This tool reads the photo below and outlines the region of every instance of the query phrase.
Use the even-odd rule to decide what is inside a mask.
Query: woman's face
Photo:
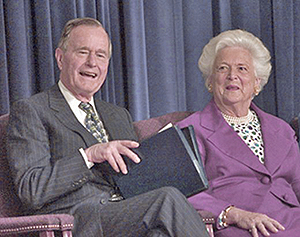
[[[241,47],[226,47],[218,52],[213,67],[213,72],[209,79],[216,104],[218,105],[222,112],[235,111],[240,111],[240,114],[235,114],[235,116],[244,116],[244,113],[247,113],[251,103],[255,89],[254,88],[259,86],[260,80],[255,75],[254,67],[252,57],[249,51]]]

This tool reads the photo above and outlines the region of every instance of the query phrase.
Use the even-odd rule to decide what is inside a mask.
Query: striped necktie
[[[100,143],[104,143],[108,142],[108,136],[105,130],[102,122],[96,114],[93,108],[90,103],[86,103],[82,102],[79,104],[79,108],[83,110],[86,114],[86,117],[84,122],[87,129]]]

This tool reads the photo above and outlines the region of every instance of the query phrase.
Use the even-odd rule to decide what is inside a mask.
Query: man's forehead
[[[103,27],[102,26],[90,25],[80,25],[75,27],[71,30],[70,35],[71,36],[78,33],[83,33],[80,31],[86,32],[84,31],[88,31],[90,30],[95,32],[99,32],[99,33],[104,35],[107,36],[107,34]]]
[[[88,47],[88,43],[91,39],[95,40],[95,36],[97,38],[95,42],[96,42],[100,45],[105,46],[109,44],[109,39],[107,34],[103,28],[99,26],[98,27],[92,26],[78,26],[71,31],[69,39],[70,43],[79,47]],[[92,29],[92,33],[88,33],[86,32]]]

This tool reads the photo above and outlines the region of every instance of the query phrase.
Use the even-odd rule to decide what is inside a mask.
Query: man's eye
[[[83,54],[84,55],[89,53],[86,51],[79,51],[79,54]]]
[[[105,58],[105,55],[103,54],[96,54],[97,57],[101,58]]]

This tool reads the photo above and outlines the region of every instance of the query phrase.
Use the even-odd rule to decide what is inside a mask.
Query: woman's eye
[[[218,69],[219,72],[222,72],[227,71],[228,67],[224,66],[219,66]]]
[[[245,67],[239,67],[239,71],[243,72],[247,72],[249,70]]]

